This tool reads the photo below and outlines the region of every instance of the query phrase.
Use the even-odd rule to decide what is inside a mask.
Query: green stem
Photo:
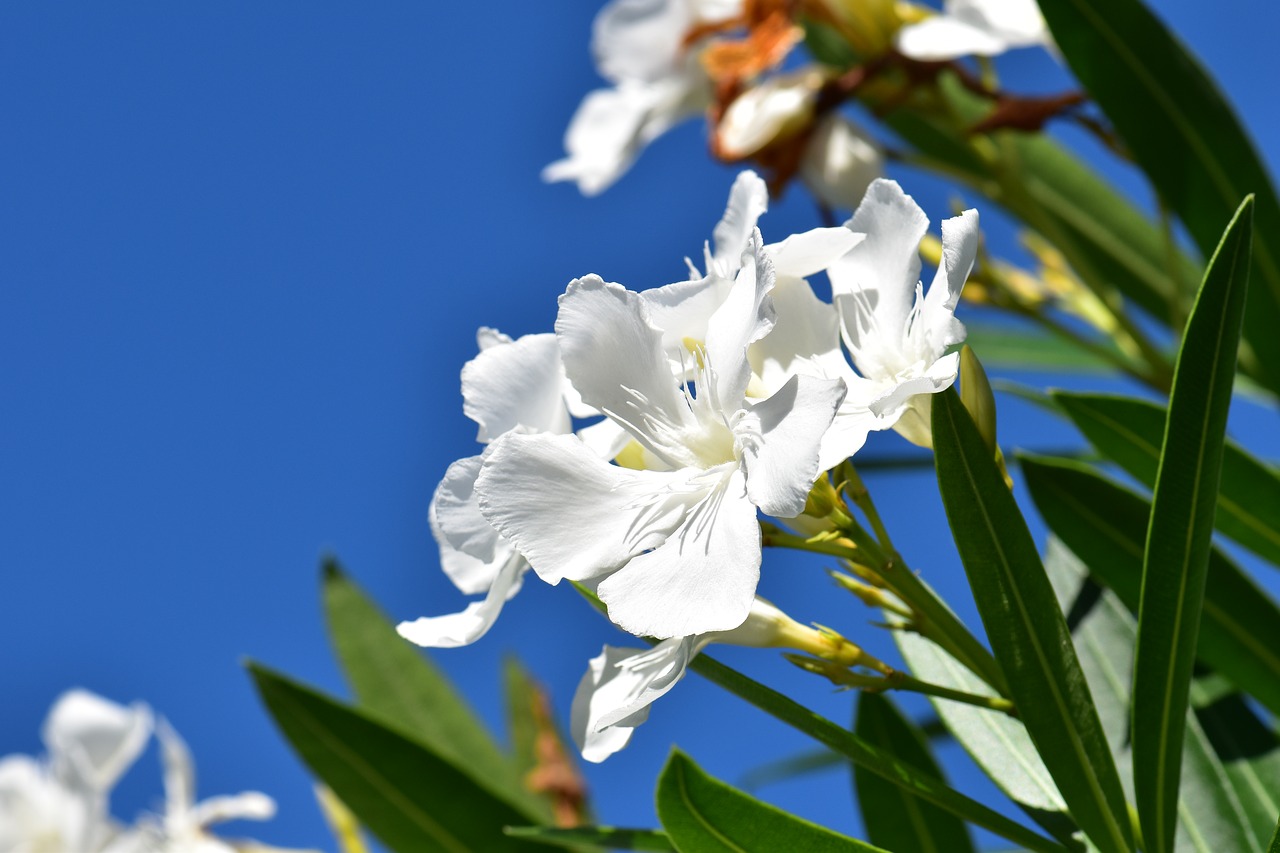
[[[892,690],[908,691],[950,700],[1006,714],[1017,717],[1015,705],[1007,699],[970,693],[917,679],[902,671],[895,671],[887,675],[870,675],[856,672],[832,662],[795,654],[785,654],[786,659],[805,670],[825,677],[835,684],[873,692]]]
[[[869,491],[864,484],[851,461],[846,461],[839,471],[846,481],[845,492],[854,503],[862,512],[870,524],[881,547],[888,552],[894,551],[891,539],[871,496]]]

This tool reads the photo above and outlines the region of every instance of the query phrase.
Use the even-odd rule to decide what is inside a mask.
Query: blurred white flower
[[[971,209],[942,223],[942,260],[927,294],[920,281],[919,242],[928,229],[928,217],[895,181],[875,180],[846,227],[867,237],[828,269],[844,342],[860,375],[875,384],[867,407],[878,420],[877,429],[893,427],[908,440],[922,446],[931,446],[930,407],[932,394],[952,386],[958,371],[958,353],[947,354],[948,348],[965,340],[965,327],[953,316],[962,289],[975,260],[979,243],[978,212]]]
[[[507,434],[494,443],[475,484],[484,516],[524,554],[542,579],[555,584],[563,578],[595,582],[614,622],[634,634],[666,638],[732,629],[745,621],[755,594],[761,555],[756,509],[784,518],[799,514],[818,469],[818,447],[844,395],[843,382],[798,375],[759,403],[746,398],[752,374],[746,351],[772,329],[775,317],[769,293],[774,284],[774,269],[754,230],[729,293],[708,320],[704,343],[692,346],[686,367],[673,372],[662,329],[653,322],[644,297],[593,276],[572,282],[561,300],[556,329],[566,373],[584,400],[624,428],[645,451],[648,471],[608,465],[579,439],[567,436]]]
[[[859,204],[871,182],[882,175],[884,162],[882,149],[852,122],[838,113],[832,113],[819,120],[806,146],[800,165],[800,177],[812,193],[823,203],[832,209],[853,210]]]
[[[594,195],[609,187],[623,174],[646,145],[681,120],[696,114],[710,104],[711,84],[697,58],[697,45],[688,43],[699,27],[728,20],[741,14],[742,0],[613,0],[598,13],[593,29],[592,49],[598,70],[614,86],[588,93],[571,120],[565,139],[567,157],[547,166],[542,173],[544,181],[575,181],[583,194]]]
[[[161,747],[166,810],[159,820],[145,818],[116,838],[104,849],[105,853],[231,853],[269,850],[256,842],[223,840],[212,835],[207,830],[214,824],[238,819],[267,820],[275,815],[275,803],[269,796],[258,792],[245,792],[237,795],[213,797],[197,803],[195,799],[195,768],[188,747],[167,722],[161,718],[156,730]]]
[[[820,72],[811,69],[792,73],[775,75],[749,88],[730,103],[716,129],[716,145],[720,156],[729,159],[742,159],[752,156],[768,146],[803,130],[812,120],[817,95],[825,79]]]
[[[1015,48],[1038,46],[1052,47],[1052,39],[1035,0],[944,0],[943,13],[904,27],[897,34],[896,47],[904,55],[922,61],[944,61],[970,55],[993,56]]]

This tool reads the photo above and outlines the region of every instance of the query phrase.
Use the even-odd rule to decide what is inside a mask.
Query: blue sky
[[[697,122],[661,139],[617,186],[596,200],[539,181],[540,167],[560,156],[562,131],[579,98],[597,84],[586,45],[596,3],[386,4],[268,3],[5,4],[0,10],[0,366],[0,550],[6,562],[0,594],[0,754],[37,751],[39,722],[60,690],[81,685],[119,701],[145,699],[191,742],[204,795],[259,788],[278,799],[281,814],[269,824],[231,827],[272,843],[332,847],[303,771],[260,708],[240,663],[248,655],[336,693],[344,690],[319,619],[317,558],[332,551],[396,619],[453,611],[465,602],[441,575],[425,517],[432,490],[451,459],[475,453],[474,424],[462,417],[457,372],[474,351],[475,327],[489,324],[514,335],[549,330],[565,282],[589,271],[640,289],[684,277],[683,255],[697,253],[721,212],[734,170],[709,162]],[[602,820],[620,825],[652,824],[651,785],[670,745],[678,742],[711,771],[731,781],[765,760],[807,749],[806,741],[692,676],[662,702],[627,751],[588,772]],[[548,686],[563,712],[589,657],[621,637],[569,592],[531,582],[481,644],[435,656],[489,720],[499,718],[498,662],[515,651]],[[1223,81],[1271,164],[1280,160],[1280,121],[1269,86],[1279,11],[1259,2],[1225,6],[1181,1],[1155,4]],[[961,570],[948,545],[931,472],[869,480],[909,561],[952,596],[964,596]],[[799,618],[834,625],[874,649],[886,648],[853,601],[831,595],[820,561],[767,556],[763,591]],[[839,775],[765,788],[764,797],[847,832],[857,829],[847,784]],[[853,702],[765,653],[730,650],[724,657],[844,720]],[[160,778],[152,750],[119,788],[115,811],[125,818],[156,804]],[[1070,435],[1007,401],[1001,427],[1014,445],[1052,446]],[[793,191],[761,223],[771,240],[817,223],[807,196]],[[1036,90],[1063,84],[1051,60],[1028,52],[1002,62],[1006,79]],[[954,196],[938,182],[895,172],[937,221]],[[1264,434],[1270,422],[1246,411],[1236,424],[1246,439]],[[954,778],[980,796],[992,790],[959,760]],[[982,210],[995,247],[1008,246],[1009,229]],[[896,438],[880,436],[868,453],[902,450]],[[977,625],[966,597],[957,607]]]

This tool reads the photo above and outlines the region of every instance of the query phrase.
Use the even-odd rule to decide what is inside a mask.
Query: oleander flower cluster
[[[818,228],[769,243],[757,226],[769,203],[764,180],[749,171],[734,181],[723,218],[714,228],[700,269],[690,261],[687,279],[638,291],[591,274],[571,281],[561,296],[554,331],[513,338],[486,327],[478,333],[479,354],[461,370],[464,413],[476,423],[482,452],[451,464],[436,492],[429,512],[444,571],[462,592],[483,597],[456,614],[421,618],[398,626],[403,637],[426,647],[455,647],[480,640],[530,573],[552,585],[569,579],[597,596],[618,628],[656,643],[646,650],[607,647],[591,663],[573,704],[571,729],[586,759],[599,761],[624,746],[653,703],[680,679],[693,656],[711,641],[834,653],[830,636],[799,624],[756,594],[762,565],[760,515],[791,521],[802,515],[816,480],[860,450],[872,432],[895,429],[910,441],[929,447],[930,396],[955,383],[964,328],[953,313],[979,247],[978,214],[971,210],[942,223],[942,260],[927,290],[920,281],[919,246],[929,219],[893,180],[875,179],[845,226]],[[830,280],[831,301],[820,299],[809,280],[822,273]]]
[[[142,702],[125,707],[79,688],[63,694],[49,712],[41,733],[48,753],[39,758],[23,755],[0,757],[0,852],[31,853],[78,851],[85,853],[233,853],[252,850],[267,853],[273,849],[252,841],[231,841],[216,837],[208,829],[215,824],[238,819],[265,820],[274,816],[275,802],[264,793],[248,792],[196,801],[194,765],[188,746],[173,728]],[[161,813],[144,815],[130,825],[123,825],[110,815],[109,794],[150,742],[153,730],[159,742],[163,770],[164,804]]]
[[[546,181],[573,181],[586,196],[598,194],[620,179],[647,145],[679,123],[702,113],[708,118],[711,154],[728,163],[754,162],[767,171],[775,191],[796,177],[827,207],[846,211],[856,206],[870,182],[882,172],[884,147],[839,107],[872,77],[896,68],[906,80],[923,79],[936,72],[938,64],[968,56],[992,56],[1014,48],[1053,45],[1035,0],[945,0],[942,10],[886,0],[610,0],[595,18],[590,47],[599,73],[609,85],[588,93],[572,117],[565,138],[566,156],[545,168]],[[798,47],[808,43],[811,62],[797,63]],[[838,43],[837,55],[824,55],[820,45]]]

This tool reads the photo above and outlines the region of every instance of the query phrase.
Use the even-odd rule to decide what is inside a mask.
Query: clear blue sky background
[[[120,701],[146,699],[191,741],[203,795],[260,788],[281,804],[274,822],[229,828],[273,843],[331,848],[304,771],[260,708],[239,661],[247,654],[335,693],[344,690],[320,622],[316,559],[331,550],[397,619],[454,611],[465,602],[441,575],[425,517],[432,490],[451,459],[474,453],[474,425],[462,416],[457,376],[483,323],[515,335],[549,329],[565,282],[589,271],[640,289],[684,277],[682,256],[697,253],[722,209],[734,171],[708,161],[697,122],[659,141],[617,187],[596,200],[539,181],[539,168],[561,154],[561,133],[579,98],[597,83],[586,46],[596,3],[499,3],[9,3],[0,8],[0,667],[0,754],[39,751],[38,725],[59,691],[81,685]],[[601,819],[619,825],[652,825],[651,784],[673,741],[731,782],[761,762],[809,748],[803,739],[692,676],[659,704],[630,749],[588,772]],[[499,720],[498,662],[515,651],[549,687],[561,712],[599,644],[623,639],[570,593],[531,581],[480,645],[435,656],[489,720]],[[1280,161],[1273,41],[1280,13],[1264,2],[1216,4],[1169,0],[1155,4],[1221,78],[1271,163]],[[871,479],[903,551],[977,625],[948,542],[931,472]],[[762,590],[799,618],[831,624],[880,651],[887,648],[855,601],[833,594],[819,560],[768,558]],[[765,788],[763,797],[844,831],[858,831],[846,779],[840,773]],[[765,653],[730,650],[724,657],[843,720],[853,701]],[[1001,426],[1011,443],[1041,448],[1069,441],[1070,433],[1007,401]],[[153,749],[119,788],[114,810],[124,818],[158,804],[159,774]],[[1007,80],[1030,90],[1064,85],[1051,59],[1027,52],[1001,62]],[[762,222],[773,240],[817,223],[807,196],[795,191]],[[937,222],[953,197],[941,183],[896,172]],[[979,796],[999,797],[947,746],[954,780]],[[1247,441],[1266,433],[1270,418],[1246,412],[1236,422]],[[996,249],[1010,246],[1008,227],[984,207],[984,223]],[[877,436],[868,454],[903,450],[894,436]]]

